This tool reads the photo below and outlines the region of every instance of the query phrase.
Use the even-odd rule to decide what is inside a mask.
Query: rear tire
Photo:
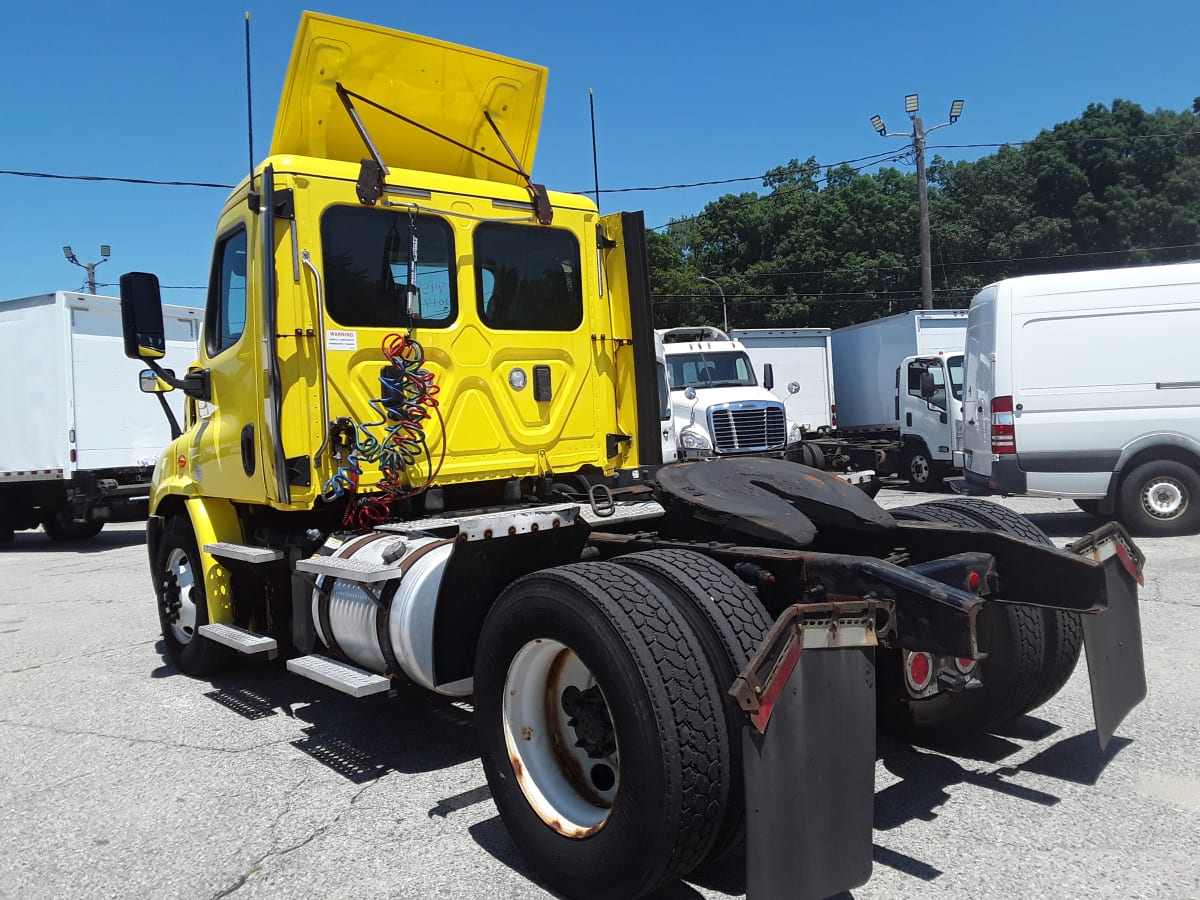
[[[1154,537],[1190,534],[1200,531],[1200,475],[1187,465],[1173,460],[1158,460],[1145,463],[1132,470],[1122,481],[1117,498],[1117,510],[1121,522],[1133,533]]]
[[[1079,614],[1043,608],[1045,653],[1037,687],[1021,712],[1027,713],[1044,704],[1059,692],[1074,672],[1083,646],[1083,631]],[[982,524],[995,530],[1025,538],[1049,546],[1054,544],[1040,528],[1024,516],[997,503],[973,498],[949,498],[935,503],[942,506],[958,509],[975,518]]]
[[[174,517],[168,520],[157,550],[153,573],[160,623],[168,657],[181,672],[195,677],[213,673],[227,666],[235,651],[202,637],[197,630],[209,622],[209,615],[203,568],[189,520],[185,517]]]
[[[881,649],[879,662],[878,713],[881,728],[915,743],[944,744],[986,731],[1022,713],[1038,688],[1045,655],[1045,628],[1040,609],[989,602],[982,611],[989,639],[987,658],[979,661],[979,687],[955,693],[940,693],[925,700],[910,699],[905,689],[900,652]],[[897,518],[941,523],[976,528],[981,521],[954,507],[933,502],[891,511]]]
[[[101,520],[90,519],[84,522],[76,522],[70,517],[57,512],[48,512],[43,521],[43,527],[48,536],[56,542],[69,542],[89,539],[99,534],[105,523]]]
[[[801,460],[802,464],[815,469],[824,470],[826,466],[825,456],[823,450],[818,445],[807,442],[801,444]]]
[[[474,677],[482,760],[493,798],[515,843],[551,889],[574,897],[603,898],[639,897],[686,874],[708,854],[726,811],[730,776],[729,749],[717,686],[702,647],[686,620],[653,584],[630,569],[610,563],[580,563],[536,572],[509,585],[488,614],[479,638]]]
[[[616,558],[615,562],[633,569],[656,585],[688,622],[697,635],[722,697],[731,757],[730,792],[726,815],[720,824],[709,858],[716,858],[745,845],[745,802],[740,731],[746,716],[727,691],[762,643],[772,625],[771,618],[751,588],[726,568],[699,553],[679,550],[659,550],[632,554]]]
[[[922,491],[935,491],[941,488],[944,480],[945,468],[941,462],[933,460],[926,446],[921,441],[911,441],[905,446],[904,457],[904,474],[912,486]]]

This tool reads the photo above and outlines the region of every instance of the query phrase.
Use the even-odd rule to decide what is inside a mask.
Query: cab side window
[[[223,237],[218,243],[215,251],[205,318],[206,348],[210,357],[217,355],[235,344],[245,330],[247,303],[247,234],[244,226],[239,226],[235,231]]]

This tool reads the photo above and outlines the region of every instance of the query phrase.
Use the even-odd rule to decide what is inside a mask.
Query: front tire
[[[181,672],[193,676],[201,676],[213,673],[226,666],[232,657],[232,650],[200,636],[198,629],[209,622],[208,604],[204,581],[204,571],[190,522],[186,517],[174,517],[168,521],[158,547],[153,573],[160,623],[168,657]]]
[[[911,441],[906,445],[904,455],[904,472],[911,485],[919,490],[928,491],[938,491],[944,482],[945,468],[941,462],[933,460],[926,446],[921,441]]]
[[[495,803],[516,844],[550,888],[574,898],[636,898],[686,874],[707,856],[729,801],[730,755],[718,688],[695,632],[656,586],[629,569],[610,563],[580,563],[537,572],[510,584],[489,613],[480,634],[474,676],[476,713],[483,765]]]
[[[1187,465],[1171,460],[1158,460],[1145,463],[1132,470],[1123,480],[1118,495],[1117,508],[1121,522],[1134,533],[1153,537],[1191,534],[1200,531],[1200,475]]]

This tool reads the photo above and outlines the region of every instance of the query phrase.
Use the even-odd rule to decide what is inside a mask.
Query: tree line
[[[1146,110],[1124,100],[1090,105],[1080,117],[1043,131],[1035,138],[974,161],[952,162],[934,155],[928,165],[934,307],[963,309],[980,286],[1017,275],[1172,262],[1200,258],[1200,97],[1189,111]],[[888,165],[868,173],[845,164],[823,170],[812,157],[777,167],[763,176],[764,191],[725,195],[707,205],[697,216],[676,219],[663,230],[647,232],[656,325],[722,324],[719,290],[698,276],[716,279],[726,298],[731,327],[840,326],[921,307],[917,176]]]

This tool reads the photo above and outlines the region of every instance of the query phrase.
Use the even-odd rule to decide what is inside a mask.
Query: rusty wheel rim
[[[551,828],[568,838],[583,838],[597,832],[608,822],[620,784],[619,750],[608,704],[594,675],[572,649],[553,639],[536,639],[525,644],[514,657],[506,675],[502,720],[506,745],[516,780],[532,809]]]

